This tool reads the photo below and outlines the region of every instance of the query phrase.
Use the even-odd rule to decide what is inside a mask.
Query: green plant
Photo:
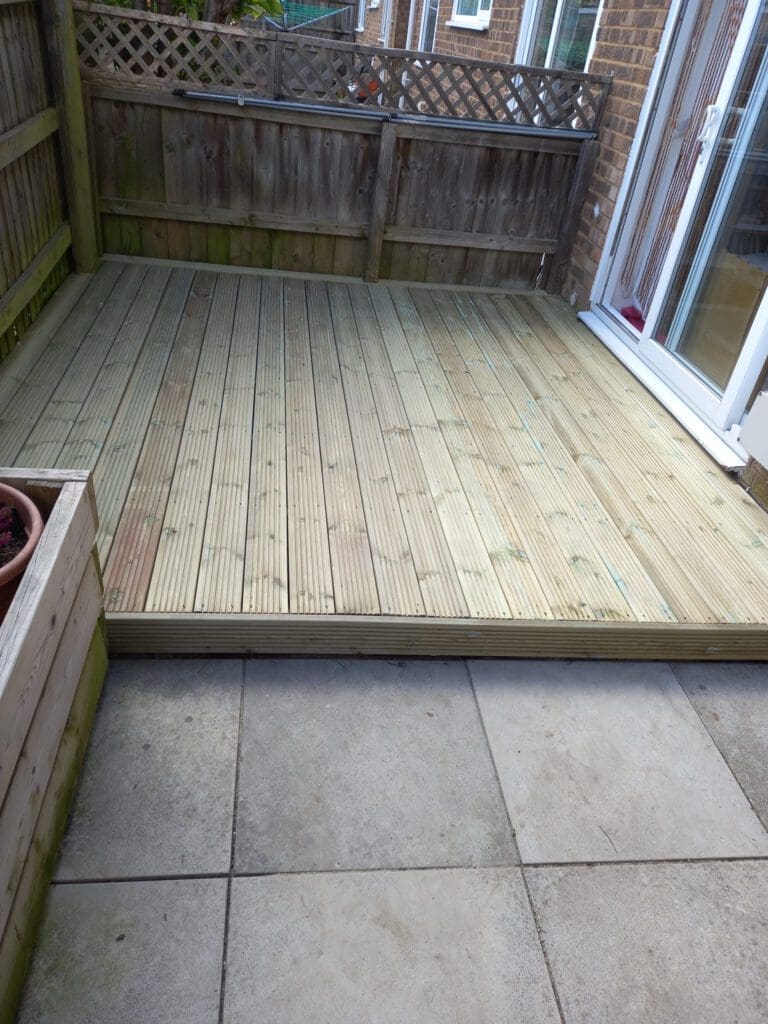
[[[283,10],[280,0],[186,0],[182,2],[162,0],[147,0],[146,9],[154,13],[172,13],[176,15],[185,15],[194,21],[203,20],[223,24],[229,24],[239,21],[242,17],[258,18],[265,14],[274,17],[280,15]],[[136,8],[135,0],[103,0],[110,6]]]

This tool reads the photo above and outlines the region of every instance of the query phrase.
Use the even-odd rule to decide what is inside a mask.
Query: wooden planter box
[[[0,951],[0,1022],[11,1021],[31,950],[107,665],[101,578],[95,549],[96,515],[93,489],[88,472],[0,469],[0,480],[34,497],[47,521],[44,532],[0,629]]]

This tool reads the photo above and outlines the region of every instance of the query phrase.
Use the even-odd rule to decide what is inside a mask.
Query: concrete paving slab
[[[524,863],[619,860],[735,857],[768,854],[768,836],[667,665],[655,663],[476,661],[470,663],[481,711]]]
[[[519,868],[381,872],[236,878],[233,883],[224,1007],[224,1024],[308,1024],[497,1024],[559,1024],[559,1018]]]
[[[464,663],[456,661],[295,659],[247,661],[236,845],[236,871],[243,873],[436,866],[507,864],[515,862],[513,838]]]
[[[58,885],[52,887],[38,945],[27,981],[17,1024],[217,1024],[218,1017],[226,899],[225,879],[186,880]]]
[[[229,871],[242,671],[241,661],[220,659],[145,659],[112,661],[57,872],[58,879],[92,879],[225,872]]]
[[[709,732],[764,824],[768,828],[768,664],[732,663],[681,663],[671,666]]]
[[[567,1024],[763,1024],[768,1020],[768,862],[723,862],[719,863],[657,864],[527,868],[526,875]]]

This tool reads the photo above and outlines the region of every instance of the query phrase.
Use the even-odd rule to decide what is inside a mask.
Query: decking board
[[[0,461],[94,470],[108,618],[118,649],[176,650],[217,650],[236,650],[290,651],[296,646],[376,653],[518,653],[567,656],[768,657],[768,516],[724,473],[555,297],[397,285],[367,285],[288,275],[229,272],[128,260],[105,262],[89,282],[66,283],[38,333],[0,369]]]

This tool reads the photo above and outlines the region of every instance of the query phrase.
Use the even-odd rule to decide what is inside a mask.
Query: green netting
[[[305,24],[339,9],[336,5],[325,3],[310,3],[294,2],[294,0],[283,0],[282,4],[283,10],[282,16],[269,19],[282,24],[281,27],[292,28]]]

